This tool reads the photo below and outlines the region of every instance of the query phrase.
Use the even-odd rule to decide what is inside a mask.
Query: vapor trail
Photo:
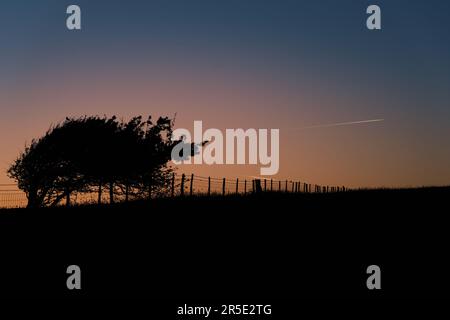
[[[369,120],[365,120],[346,122],[337,123],[325,124],[321,124],[317,125],[309,126],[299,128],[295,128],[293,129],[300,130],[304,129],[321,128],[331,127],[342,126],[358,124],[363,124],[367,123],[380,122],[384,121],[384,119],[371,119]]]

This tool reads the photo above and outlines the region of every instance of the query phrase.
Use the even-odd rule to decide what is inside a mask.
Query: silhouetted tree
[[[154,124],[150,117],[144,122],[140,116],[132,118],[129,122],[118,121],[116,117],[108,118],[92,117],[68,118],[61,124],[54,126],[41,138],[33,141],[15,161],[8,170],[8,175],[17,181],[19,188],[26,193],[29,207],[51,206],[59,203],[65,198],[69,201],[71,193],[78,192],[99,191],[99,199],[102,186],[108,186],[112,204],[115,195],[123,195],[127,200],[132,192],[138,197],[152,196],[150,194],[165,192],[168,186],[172,169],[168,164],[171,157],[171,150],[178,141],[171,141],[173,121],[166,117],[160,117]]]

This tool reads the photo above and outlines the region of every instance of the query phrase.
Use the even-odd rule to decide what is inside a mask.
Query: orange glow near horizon
[[[417,134],[418,120],[385,109],[383,114],[371,114],[365,110],[358,111],[357,107],[364,102],[364,97],[357,95],[345,95],[338,91],[319,89],[305,81],[293,89],[281,81],[276,81],[267,75],[255,77],[244,72],[217,70],[172,70],[168,69],[135,71],[105,69],[101,72],[90,74],[89,70],[81,69],[76,72],[62,74],[51,70],[30,82],[33,86],[25,87],[19,92],[10,92],[0,98],[0,103],[12,110],[2,118],[0,132],[2,139],[0,165],[0,183],[11,183],[5,173],[7,167],[32,139],[42,136],[50,126],[63,120],[68,116],[99,115],[117,116],[127,119],[135,115],[165,115],[172,117],[177,113],[175,126],[193,130],[193,120],[202,120],[205,128],[256,128],[280,128],[280,171],[273,179],[287,179],[327,185],[343,185],[351,187],[379,187],[435,185],[445,185],[450,182],[449,151],[438,147],[442,136]],[[180,167],[179,171],[205,176],[234,178],[259,176],[259,165],[191,165]],[[319,124],[381,118],[386,118],[384,122],[331,127],[310,127]],[[295,130],[304,126],[305,130]],[[391,103],[387,98],[387,107]]]

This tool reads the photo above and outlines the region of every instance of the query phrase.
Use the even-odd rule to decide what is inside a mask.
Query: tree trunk
[[[69,207],[70,205],[70,192],[67,188],[66,193],[66,206]]]
[[[37,191],[33,190],[29,192],[28,193],[27,197],[28,199],[27,208],[36,208],[38,207],[37,200]]]

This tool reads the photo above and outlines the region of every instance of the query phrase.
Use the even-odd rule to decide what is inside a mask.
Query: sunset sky
[[[209,0],[120,1],[108,0],[40,1],[6,0],[0,3],[0,183],[9,183],[5,172],[8,166],[31,139],[41,136],[51,125],[64,120],[66,116],[104,115],[128,118],[134,115],[177,115],[176,126],[191,129],[195,120],[202,120],[205,128],[280,128],[280,171],[275,178],[300,180],[318,184],[345,185],[350,187],[440,185],[450,184],[450,2],[442,0],[419,1],[393,0],[388,1],[248,0],[213,1]],[[235,177],[259,175],[259,166],[192,166],[183,170],[203,175]],[[77,3],[82,9],[82,31],[66,30],[66,6]],[[366,27],[366,7],[377,3],[382,9],[382,31],[369,31]],[[333,126],[327,124],[384,118],[384,121]]]

